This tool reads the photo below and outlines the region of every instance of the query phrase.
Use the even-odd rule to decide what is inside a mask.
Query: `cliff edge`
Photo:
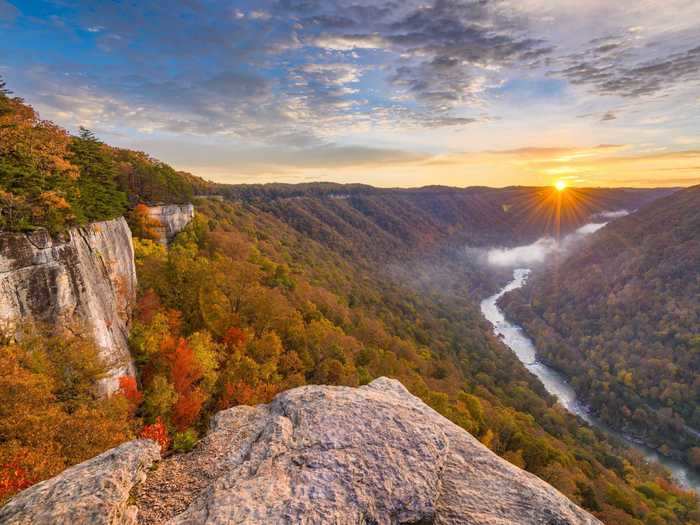
[[[193,204],[189,203],[185,204],[173,204],[149,206],[149,216],[160,222],[161,226],[159,229],[160,238],[159,242],[162,244],[167,244],[173,239],[175,235],[184,229],[191,221],[194,217],[195,210]]]
[[[118,376],[135,374],[128,347],[128,334],[131,311],[136,292],[136,277],[131,232],[124,218],[93,223],[83,227],[71,229],[61,236],[53,237],[44,229],[28,234],[0,233],[0,330],[3,334],[21,337],[22,329],[34,323],[43,323],[61,330],[71,330],[92,335],[100,349],[100,355],[108,370],[108,377],[100,381],[100,390],[106,394],[118,389]]]
[[[0,511],[0,522],[10,524],[36,523],[49,515],[53,523],[208,524],[241,523],[265,524],[288,523],[380,524],[589,525],[601,523],[546,483],[499,458],[470,435],[422,403],[395,380],[381,378],[362,388],[307,386],[281,393],[270,404],[253,407],[240,406],[218,413],[207,436],[190,453],[171,456],[149,470],[153,460],[153,442],[139,441],[127,443],[20,493]],[[125,487],[133,486],[130,497]]]

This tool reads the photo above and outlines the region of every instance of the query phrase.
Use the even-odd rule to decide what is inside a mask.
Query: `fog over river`
[[[536,349],[533,343],[525,334],[519,326],[508,321],[496,303],[506,292],[523,287],[531,270],[524,268],[514,269],[513,279],[496,294],[482,301],[481,310],[485,318],[492,323],[495,335],[500,338],[516,355],[529,371],[539,378],[547,391],[556,397],[567,410],[581,418],[591,425],[601,429],[623,441],[631,447],[643,452],[649,461],[658,461],[669,469],[679,484],[700,492],[700,476],[681,463],[661,456],[654,451],[632,441],[628,438],[613,431],[598,421],[577,401],[575,392],[568,383],[565,377],[553,369],[537,361]],[[502,254],[496,259],[501,260],[506,256]],[[518,255],[524,254],[521,249]],[[537,248],[542,248],[541,242]]]

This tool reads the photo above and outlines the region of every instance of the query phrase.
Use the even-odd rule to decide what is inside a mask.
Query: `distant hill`
[[[638,436],[664,452],[678,448],[692,465],[700,468],[700,336],[700,185],[664,197],[626,217],[616,220],[592,236],[589,243],[563,261],[558,271],[534,276],[525,289],[508,294],[503,301],[508,315],[517,320],[535,340],[542,357],[569,376],[574,387],[607,424]]]
[[[347,244],[348,239],[355,240],[359,247],[349,247],[356,255],[360,252],[385,258],[388,250],[422,251],[448,240],[475,245],[512,244],[532,240],[547,234],[554,234],[557,194],[553,188],[529,187],[512,187],[500,189],[483,187],[458,188],[435,186],[411,189],[394,188],[387,189],[355,184],[313,183],[309,184],[222,185],[216,190],[229,198],[250,203],[272,213],[316,239],[336,244]],[[577,201],[576,210],[564,206],[561,221],[561,232],[570,231],[588,222],[594,213],[620,209],[635,209],[673,191],[669,189],[569,189],[563,198]]]

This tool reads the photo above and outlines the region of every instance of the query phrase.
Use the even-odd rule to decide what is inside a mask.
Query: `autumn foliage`
[[[141,403],[143,399],[143,394],[138,389],[136,378],[132,376],[123,376],[119,378],[119,391],[126,398],[129,403],[130,408],[132,412],[135,412],[138,407]]]
[[[230,327],[225,333],[223,338],[223,342],[226,347],[231,350],[235,349],[246,343],[247,338],[246,333],[241,329],[237,327]]]
[[[154,423],[149,425],[144,426],[139,435],[140,438],[153,440],[160,445],[162,451],[166,451],[169,447],[171,442],[167,428],[162,419],[159,416]]]
[[[160,240],[163,226],[159,220],[150,215],[149,207],[143,203],[139,203],[133,208],[129,214],[129,225],[134,236],[155,241]]]
[[[0,503],[13,494],[26,488],[32,485],[33,481],[28,475],[27,471],[16,461],[0,465]]]
[[[55,475],[67,467],[90,458],[133,437],[131,415],[133,414],[126,396],[120,395],[105,399],[95,396],[94,384],[104,373],[96,346],[85,339],[69,336],[51,336],[43,334],[40,329],[34,329],[32,337],[24,337],[20,343],[0,344],[0,502],[28,485]]]

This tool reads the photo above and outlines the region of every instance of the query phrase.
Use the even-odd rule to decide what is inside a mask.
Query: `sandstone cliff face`
[[[136,291],[136,278],[131,233],[125,220],[121,218],[72,229],[59,238],[52,238],[45,230],[27,234],[0,233],[0,329],[6,334],[22,335],[22,329],[33,323],[45,323],[58,329],[91,334],[100,348],[100,354],[109,369],[109,376],[98,385],[103,393],[110,393],[118,387],[117,378],[122,375],[134,375],[134,370],[127,344],[130,315]]]
[[[131,494],[138,511],[137,523],[202,524],[360,524],[585,525],[601,523],[547,484],[499,458],[468,434],[413,397],[398,381],[382,378],[362,388],[304,386],[278,395],[272,403],[256,407],[237,407],[217,414],[208,434],[191,453],[173,456],[161,462]],[[101,498],[101,484],[89,470],[79,470],[80,465],[15,497],[0,513],[0,522],[11,524],[38,523],[56,509],[76,507],[69,520],[57,519],[53,523],[89,524],[98,513],[124,516],[124,484],[135,483],[135,477],[120,476],[120,498]],[[109,483],[122,469],[121,455],[114,453],[114,469],[110,468],[103,453],[99,471]],[[130,443],[150,458],[147,444]],[[133,513],[111,523],[132,523]],[[51,491],[45,487],[62,487]]]
[[[149,207],[149,215],[161,222],[161,236],[160,243],[165,244],[171,241],[174,236],[185,228],[194,217],[194,206],[191,204],[162,205]]]

